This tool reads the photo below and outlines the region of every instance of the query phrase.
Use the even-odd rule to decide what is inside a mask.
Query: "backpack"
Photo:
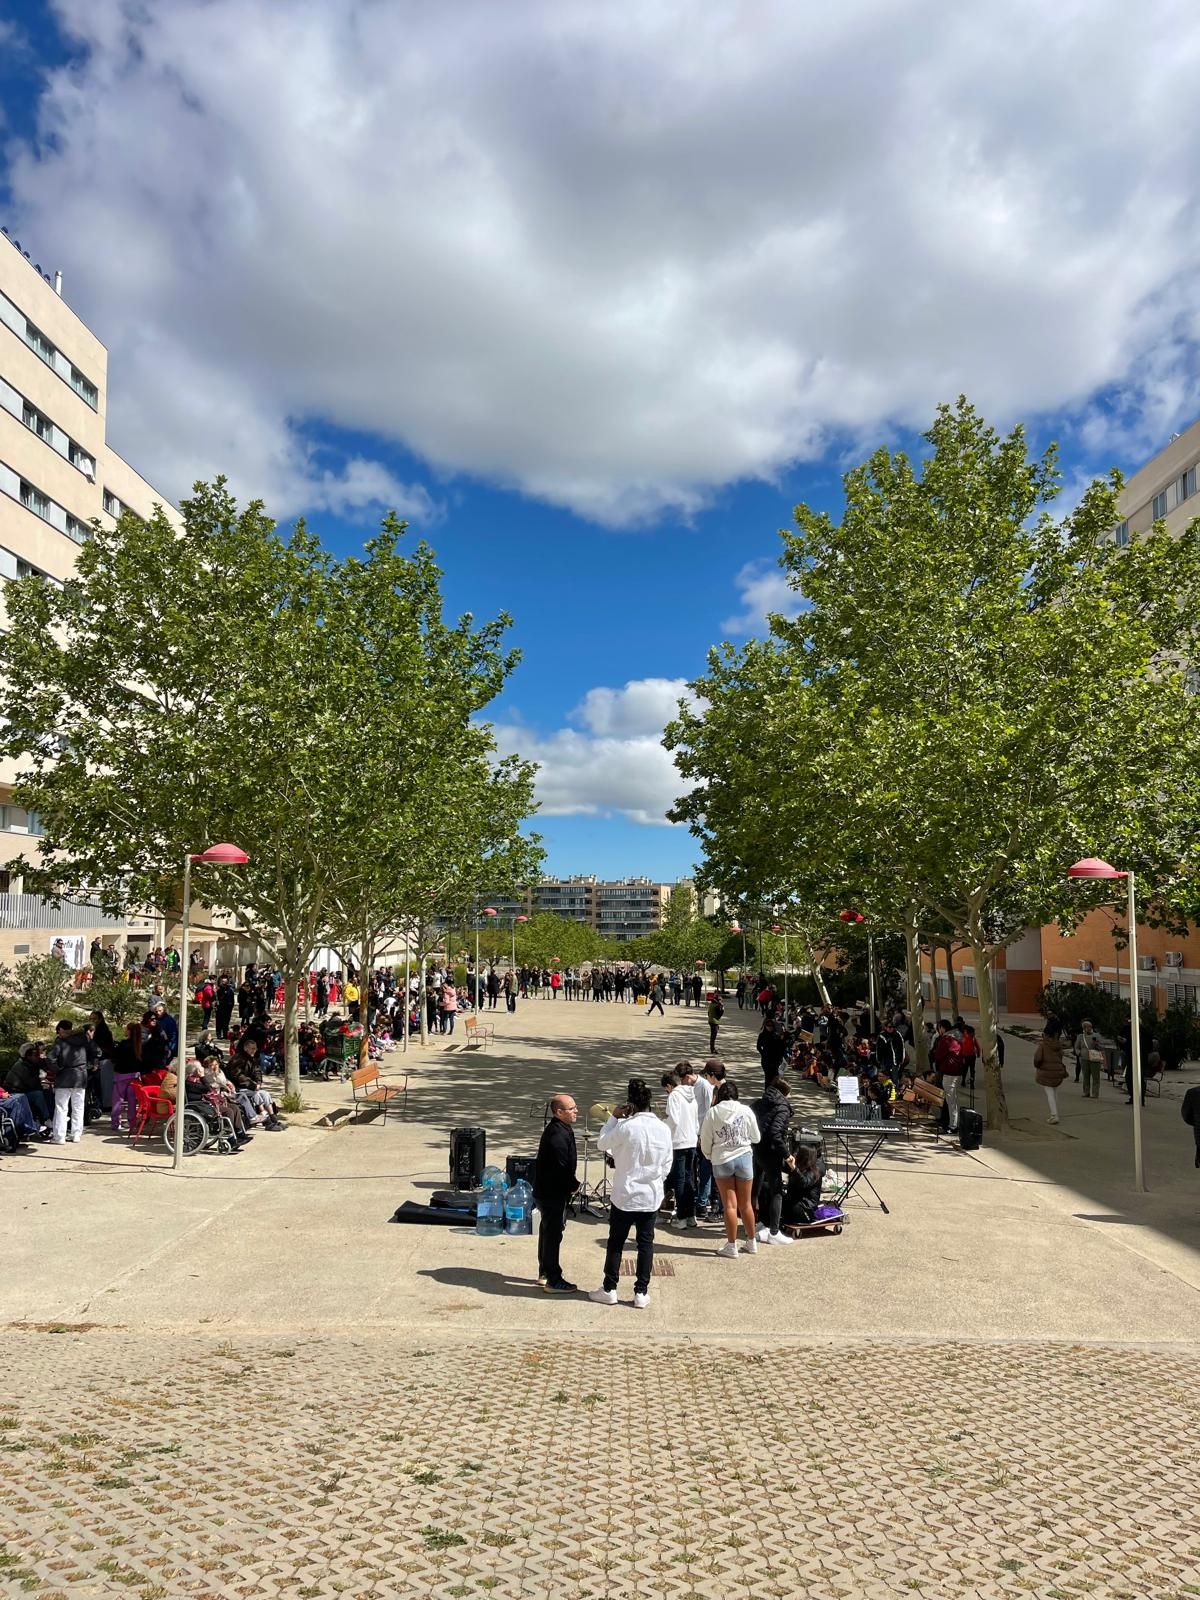
[[[11,1154],[17,1151],[21,1143],[21,1136],[12,1117],[0,1109],[0,1151]]]

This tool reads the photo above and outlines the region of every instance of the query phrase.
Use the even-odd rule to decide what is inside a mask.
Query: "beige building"
[[[517,897],[497,896],[487,902],[497,911],[499,925],[505,926],[514,915],[552,914],[596,928],[606,939],[629,940],[662,927],[674,885],[639,877],[607,881],[592,875],[577,875],[565,878],[544,878]],[[695,906],[695,892],[690,880],[680,881]]]
[[[1155,521],[1163,520],[1169,532],[1179,532],[1200,513],[1200,499],[1197,494],[1200,471],[1200,419],[1181,433],[1174,435],[1167,445],[1128,480],[1120,498],[1119,507],[1124,519],[1114,531],[1115,543],[1125,545],[1133,537],[1146,531]]]
[[[0,575],[4,580],[34,574],[59,585],[72,574],[79,545],[87,539],[93,519],[115,518],[124,507],[148,518],[163,498],[106,443],[107,351],[67,304],[61,293],[61,276],[44,274],[11,238],[0,237]],[[162,942],[161,925],[150,918],[109,918],[92,906],[54,907],[24,892],[19,874],[0,874],[0,962],[49,951],[58,939],[69,962],[84,965],[93,937],[112,948],[131,942],[143,950]],[[13,803],[11,789],[17,770],[12,763],[0,761],[0,858],[11,861],[41,831],[38,818]],[[0,627],[3,623],[3,600],[0,592]]]

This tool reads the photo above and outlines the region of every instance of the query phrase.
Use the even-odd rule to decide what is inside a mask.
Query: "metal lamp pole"
[[[516,925],[519,923],[524,924],[528,922],[528,916],[514,914],[512,925],[512,948],[511,969],[515,978],[516,964],[515,933]]]
[[[481,1009],[478,998],[480,981],[480,925],[479,916],[477,913],[475,932],[475,979],[476,1011]],[[495,908],[485,906],[482,916],[494,918],[497,914]]]
[[[184,859],[178,1040],[177,1045],[174,1129],[173,1172],[181,1173],[183,1162],[185,1090],[188,1021],[190,904],[191,894],[191,866],[195,862],[211,865],[228,865],[245,864],[250,858],[236,845],[222,843],[197,854],[188,853]]]
[[[1134,1167],[1135,1190],[1146,1193],[1141,1109],[1142,1071],[1140,1044],[1140,1021],[1137,970],[1137,927],[1135,874],[1131,871],[1121,871],[1099,858],[1085,858],[1068,869],[1068,877],[1074,879],[1125,879],[1127,890],[1128,952],[1130,994],[1130,1039],[1131,1057],[1130,1076],[1133,1116]]]

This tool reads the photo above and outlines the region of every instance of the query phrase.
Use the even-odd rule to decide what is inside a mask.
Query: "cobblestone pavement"
[[[1163,1600],[1200,1595],[1195,1448],[1200,1431],[1196,1352],[1059,1344],[759,1345],[659,1342],[618,1329],[591,1340],[362,1338],[149,1339],[129,1332],[11,1325],[5,1331],[5,1404],[1,1405],[0,1586],[13,1595],[171,1597],[281,1596],[512,1597],[853,1597],[1146,1597]],[[636,1318],[626,1306],[608,1313],[614,1323]]]

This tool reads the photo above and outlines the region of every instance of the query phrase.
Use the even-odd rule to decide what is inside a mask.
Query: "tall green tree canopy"
[[[773,619],[771,640],[712,654],[708,675],[692,687],[709,705],[702,718],[685,709],[668,734],[682,771],[700,785],[677,806],[725,874],[821,900],[823,880],[865,912],[913,930],[929,912],[970,945],[976,971],[992,1125],[1007,1114],[996,1056],[990,960],[1026,926],[1076,916],[1081,902],[1064,877],[1072,860],[1091,852],[1139,861],[1165,886],[1179,867],[1181,811],[1194,824],[1196,718],[1181,667],[1193,657],[1200,598],[1200,527],[1172,539],[1160,527],[1123,549],[1113,542],[1120,477],[1093,482],[1064,518],[1051,515],[1061,484],[1053,449],[1033,459],[1021,428],[1002,438],[964,401],[939,409],[920,464],[882,450],[846,475],[843,520],[800,506],[781,563],[807,607],[793,620]],[[738,721],[752,714],[773,743],[769,762],[729,743]]]

